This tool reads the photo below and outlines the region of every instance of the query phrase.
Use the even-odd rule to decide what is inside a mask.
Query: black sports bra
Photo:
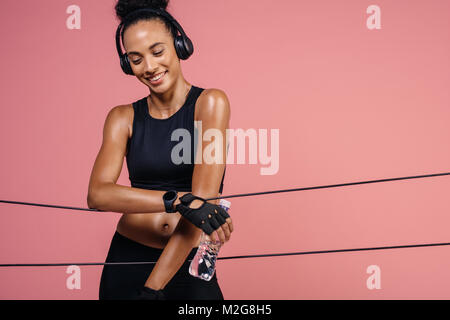
[[[179,110],[169,118],[163,119],[158,119],[154,118],[149,114],[147,100],[147,96],[133,103],[134,114],[132,135],[128,142],[128,151],[126,156],[126,160],[129,173],[129,177],[132,187],[154,190],[169,190],[173,189],[179,191],[192,192],[192,177],[194,168],[194,164],[196,145],[194,131],[198,130],[194,126],[194,120],[195,104],[199,96],[204,89],[192,85],[185,102]],[[171,158],[171,154],[174,150],[174,146],[179,145],[175,149],[179,158],[184,158],[183,150],[180,146],[183,138],[176,136],[177,141],[171,141],[172,132],[178,128],[183,128],[189,131],[190,135],[190,156],[188,153],[185,159],[190,158],[189,163],[185,163],[175,164]],[[222,193],[225,172],[218,192]]]

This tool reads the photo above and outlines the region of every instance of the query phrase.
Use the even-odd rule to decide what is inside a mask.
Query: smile
[[[146,78],[149,82],[153,84],[157,84],[161,83],[164,77],[167,72],[167,71],[164,72],[159,74],[152,78]]]

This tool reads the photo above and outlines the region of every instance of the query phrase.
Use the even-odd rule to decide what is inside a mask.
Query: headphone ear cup
[[[130,75],[134,75],[133,71],[129,62],[128,57],[126,54],[123,54],[120,58],[120,64],[122,69],[124,73]]]
[[[175,48],[177,55],[181,60],[185,60],[189,58],[192,54],[194,50],[192,42],[188,37],[184,37],[180,35],[179,35],[175,37],[174,42]]]

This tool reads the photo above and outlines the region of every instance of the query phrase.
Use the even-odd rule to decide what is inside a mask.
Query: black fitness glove
[[[176,210],[184,217],[193,224],[204,231],[208,235],[210,235],[223,224],[226,223],[226,219],[230,217],[228,213],[223,208],[218,205],[213,204],[206,202],[206,200],[200,197],[194,195],[190,193],[188,193],[179,198],[181,202],[180,204],[176,205]],[[196,199],[203,201],[203,204],[198,208],[190,208],[189,206],[191,202]]]
[[[166,300],[164,295],[163,290],[155,290],[145,286],[139,290],[138,291],[136,296],[136,300]]]

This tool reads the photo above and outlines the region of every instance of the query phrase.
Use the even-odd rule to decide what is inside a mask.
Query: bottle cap
[[[224,208],[229,209],[231,205],[231,202],[224,199],[220,199],[219,204],[221,206],[226,207]]]

